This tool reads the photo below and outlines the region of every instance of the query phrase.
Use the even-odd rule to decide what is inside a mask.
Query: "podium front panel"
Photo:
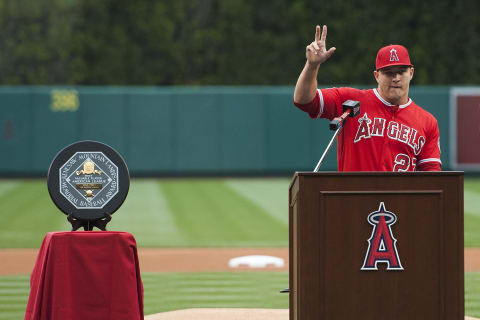
[[[409,319],[464,319],[463,276],[463,176],[441,173],[434,175],[370,174],[297,174],[292,185],[298,184],[298,192],[290,196],[291,270],[291,319]],[[400,265],[387,271],[388,262],[380,260],[375,264],[376,270],[363,270],[374,227],[368,220],[368,216],[379,211],[381,203],[386,211],[393,213],[396,219],[389,227]],[[384,242],[378,247],[379,253],[386,248]]]

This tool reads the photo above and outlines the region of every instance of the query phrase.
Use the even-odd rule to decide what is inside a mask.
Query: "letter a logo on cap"
[[[390,51],[390,62],[398,62],[399,60],[397,53],[397,52],[393,47]]]

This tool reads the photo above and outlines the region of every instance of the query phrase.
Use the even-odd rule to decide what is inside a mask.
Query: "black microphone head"
[[[350,112],[349,116],[351,117],[355,117],[359,115],[360,111],[360,103],[359,101],[351,100],[347,100],[342,104],[343,110],[343,112],[350,110]]]

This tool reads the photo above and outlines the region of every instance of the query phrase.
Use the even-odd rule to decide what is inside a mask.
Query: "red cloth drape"
[[[46,234],[41,247],[31,277],[30,284],[31,288],[25,315],[25,320],[121,320],[143,320],[143,285],[141,280],[135,239],[131,234],[124,232],[100,231],[52,232]]]

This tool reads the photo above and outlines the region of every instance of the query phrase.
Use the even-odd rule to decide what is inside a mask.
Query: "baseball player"
[[[361,109],[358,117],[348,119],[337,139],[338,171],[440,171],[441,167],[438,124],[434,116],[414,103],[408,96],[410,82],[414,73],[407,49],[400,45],[390,45],[382,48],[378,51],[376,59],[376,69],[373,73],[378,85],[376,89],[362,90],[346,87],[322,89],[317,89],[317,76],[320,65],[330,58],[336,49],[333,47],[327,50],[326,46],[327,26],[316,26],[315,41],[306,47],[306,64],[299,77],[294,91],[294,105],[308,113],[311,118],[326,118],[330,120],[343,114],[342,103],[347,100],[360,100]]]

